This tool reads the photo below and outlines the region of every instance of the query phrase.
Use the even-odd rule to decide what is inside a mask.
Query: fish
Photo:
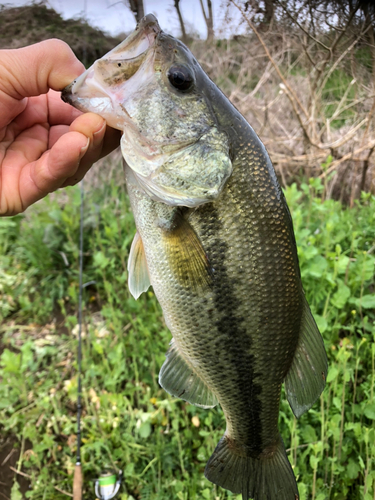
[[[205,73],[191,52],[182,42],[161,30],[156,18],[149,14],[141,20],[132,34],[64,89],[62,99],[81,110],[99,113],[112,127],[122,130],[121,145],[127,189],[137,229],[129,254],[128,271],[130,291],[135,298],[152,286],[173,339],[159,374],[159,384],[170,394],[202,408],[221,406],[226,420],[226,430],[205,467],[205,476],[209,481],[242,496],[243,500],[295,500],[299,498],[298,488],[278,427],[278,421],[282,384],[293,413],[297,418],[310,409],[324,389],[327,372],[327,359],[323,341],[304,294],[291,215],[266,149],[250,125]]]

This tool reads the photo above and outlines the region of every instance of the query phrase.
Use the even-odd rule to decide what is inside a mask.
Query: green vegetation
[[[350,105],[356,97],[357,87],[352,75],[343,69],[335,69],[327,79],[325,86],[322,93],[324,108],[324,113],[326,117],[332,120],[332,127],[337,129],[352,121],[355,115],[353,108]],[[340,107],[341,111],[338,115],[336,110]],[[336,114],[339,118],[335,118]]]
[[[204,480],[203,468],[226,426],[221,410],[203,410],[170,397],[159,387],[156,378],[171,339],[154,296],[150,291],[137,301],[128,295],[126,261],[134,230],[133,220],[121,182],[112,181],[99,188],[87,187],[85,206],[84,282],[96,281],[85,289],[83,356],[84,393],[82,458],[87,498],[93,498],[93,480],[104,467],[124,468],[125,479],[119,498],[123,500],[222,499],[236,497]],[[352,211],[333,200],[322,201],[323,186],[317,178],[298,188],[294,184],[285,191],[294,220],[303,280],[307,296],[324,337],[330,365],[326,389],[320,401],[298,421],[292,415],[287,402],[283,399],[280,415],[280,427],[299,485],[302,500],[355,499],[373,500],[375,493],[375,312],[374,277],[375,249],[375,197],[365,193]],[[77,310],[78,293],[79,187],[67,189],[66,197],[51,197],[35,206],[24,216],[0,219],[0,308],[3,351],[0,357],[0,424],[4,431],[19,437],[22,471],[31,477],[31,488],[25,495],[32,500],[67,499],[61,491],[71,492],[75,459]],[[11,500],[19,498],[15,482]]]

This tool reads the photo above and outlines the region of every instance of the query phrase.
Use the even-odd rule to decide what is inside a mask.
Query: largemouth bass
[[[282,383],[294,414],[298,417],[312,406],[323,390],[327,371],[327,361],[322,339],[303,293],[291,216],[265,147],[247,122],[204,72],[187,47],[161,30],[154,15],[147,15],[127,39],[101,59],[64,90],[63,99],[81,110],[97,112],[113,127],[122,130],[121,148],[125,163],[126,182],[137,229],[129,257],[129,287],[135,299],[152,284],[173,339],[159,377],[160,385],[171,394],[203,408],[221,405],[226,419],[226,431],[206,466],[205,475],[210,481],[243,496],[260,500],[298,500],[298,488],[277,426]]]

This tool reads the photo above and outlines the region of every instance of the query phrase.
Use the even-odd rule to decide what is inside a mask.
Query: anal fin
[[[137,299],[143,292],[147,291],[150,285],[150,281],[144,249],[142,240],[138,232],[136,232],[130,250],[128,262],[128,281],[129,289],[134,298]]]
[[[305,297],[303,295],[303,311],[299,341],[292,364],[285,379],[285,387],[287,398],[294,414],[298,418],[304,413],[311,408],[320,395],[324,388],[328,369],[327,358],[322,337],[315,322]]]
[[[188,363],[181,355],[173,339],[170,348],[167,353],[167,358],[162,367],[159,374],[159,383],[167,392],[173,396],[178,397],[190,403],[203,408],[211,408],[217,405],[218,401],[216,397],[211,391],[204,381],[199,377]]]

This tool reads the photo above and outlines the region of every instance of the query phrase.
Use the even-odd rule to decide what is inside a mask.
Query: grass
[[[122,500],[227,499],[237,497],[213,485],[203,477],[204,466],[226,427],[221,409],[203,410],[170,397],[159,386],[156,379],[171,338],[152,290],[136,301],[128,293],[126,261],[135,226],[121,182],[107,181],[87,188],[85,202],[84,283],[93,282],[84,291],[83,388],[83,442],[82,455],[86,498],[93,498],[93,480],[106,467],[124,470],[124,481],[118,498]],[[375,326],[374,264],[375,260],[375,197],[366,193],[352,210],[333,200],[322,201],[323,187],[317,178],[298,187],[294,184],[286,189],[286,196],[293,215],[303,281],[307,297],[324,337],[330,365],[326,389],[320,401],[297,422],[284,398],[280,412],[280,427],[299,486],[302,500],[355,499],[374,500],[375,496]],[[30,477],[31,487],[25,497],[34,500],[65,499],[72,490],[72,475],[75,461],[77,377],[76,373],[79,215],[80,187],[67,189],[66,195],[51,197],[37,204],[25,215],[0,220],[0,303],[2,346],[0,361],[0,425],[3,431],[18,436],[21,451],[19,468]],[[16,481],[10,499],[20,499]]]

